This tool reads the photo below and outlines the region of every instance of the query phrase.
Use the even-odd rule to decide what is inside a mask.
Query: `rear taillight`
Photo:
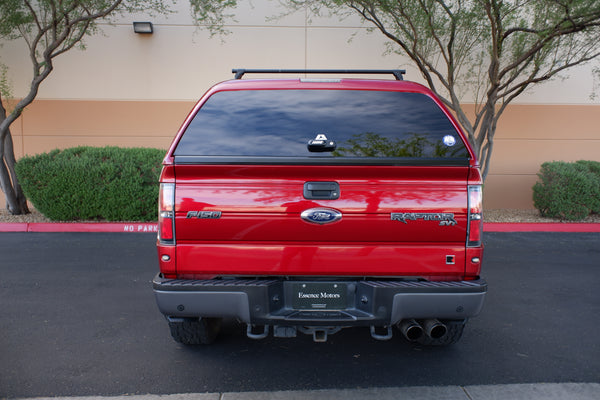
[[[481,185],[470,185],[468,188],[468,206],[469,210],[468,217],[468,232],[467,247],[476,247],[481,246],[483,227],[483,220],[482,187]]]
[[[174,208],[175,184],[169,183],[160,184],[159,199],[158,238],[161,244],[174,244],[175,240],[174,221]]]

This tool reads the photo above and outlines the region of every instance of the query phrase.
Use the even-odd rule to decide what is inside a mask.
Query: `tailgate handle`
[[[305,182],[304,187],[303,194],[305,199],[324,200],[333,200],[338,199],[340,195],[340,190],[338,182]]]

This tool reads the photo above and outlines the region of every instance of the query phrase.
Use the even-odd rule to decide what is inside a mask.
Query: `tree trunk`
[[[0,131],[0,187],[5,194],[6,206],[9,212],[14,215],[27,214],[30,212],[28,207],[26,198],[19,183],[15,170],[16,159],[15,158],[12,138],[8,124],[2,124],[6,119],[6,111],[2,103],[2,99],[0,96],[0,127],[2,127]]]

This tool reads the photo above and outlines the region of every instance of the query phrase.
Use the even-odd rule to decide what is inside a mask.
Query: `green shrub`
[[[600,192],[600,162],[596,161],[588,161],[582,160],[577,162],[577,164],[587,167],[590,172],[595,175],[598,181],[597,191],[596,194],[595,201],[591,202],[590,206],[592,213],[600,214],[600,195],[597,193]]]
[[[600,213],[600,163],[592,161],[580,161],[575,163],[559,162],[550,162],[542,164],[541,169],[537,176],[541,179],[533,186],[534,206],[539,210],[542,216],[570,220],[580,220],[592,213]]]
[[[77,220],[139,221],[149,221],[157,219],[158,182],[164,150],[143,148],[128,148],[106,147],[102,148],[78,147],[22,158],[16,165],[17,174],[25,194],[37,210],[52,220],[68,221]]]
[[[592,173],[600,177],[600,162],[596,161],[593,161],[582,160],[575,162],[579,165],[585,166]]]

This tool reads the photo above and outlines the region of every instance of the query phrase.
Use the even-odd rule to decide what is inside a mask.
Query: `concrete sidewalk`
[[[302,400],[306,399],[315,400],[362,400],[366,399],[387,400],[522,400],[595,400],[600,399],[600,383],[548,383],[544,384],[516,384],[496,385],[413,387],[358,389],[300,391],[252,392],[158,395],[141,395],[106,397],[93,396],[89,397],[65,397],[37,398],[28,400],[180,400]]]

